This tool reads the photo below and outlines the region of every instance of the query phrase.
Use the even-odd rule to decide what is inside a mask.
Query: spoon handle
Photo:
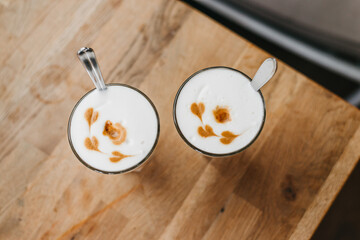
[[[91,48],[84,47],[79,50],[77,54],[79,59],[89,75],[97,89],[100,90],[105,90],[106,86],[103,79],[101,71],[94,52],[92,48]]]
[[[257,91],[262,87],[272,78],[275,73],[277,69],[277,62],[275,58],[267,58],[261,65],[257,71],[255,75],[250,84],[255,89],[253,90]]]

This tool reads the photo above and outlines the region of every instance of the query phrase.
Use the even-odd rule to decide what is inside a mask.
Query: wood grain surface
[[[268,54],[197,11],[178,1],[158,0],[96,0],[90,1],[0,0],[0,235],[0,239],[244,239],[309,239],[359,159],[360,153],[360,112],[280,61],[277,75],[263,89],[267,110],[267,119],[261,136],[250,148],[236,156],[227,158],[208,158],[194,151],[185,144],[175,129],[172,118],[172,105],[175,94],[182,82],[195,71],[210,66],[222,65],[237,68],[252,77]],[[161,122],[161,133],[159,143],[151,159],[140,172],[133,172],[123,175],[107,176],[92,171],[83,166],[72,153],[66,138],[67,120],[74,105],[93,85],[74,53],[84,45],[95,49],[106,82],[126,83],[139,88],[152,99],[158,110]]]

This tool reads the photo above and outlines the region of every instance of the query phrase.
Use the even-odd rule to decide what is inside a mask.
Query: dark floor
[[[198,9],[243,37],[304,74],[339,96],[345,98],[356,90],[360,85],[344,77],[329,71],[297,56],[255,35],[243,28],[225,19],[221,16],[203,7],[192,0],[182,0],[185,2]],[[360,240],[360,164],[358,164],[331,207],[313,236],[312,240]]]

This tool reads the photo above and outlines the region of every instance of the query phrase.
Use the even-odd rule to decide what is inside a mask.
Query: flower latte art
[[[120,123],[116,123],[113,127],[111,121],[107,120],[105,123],[103,134],[108,135],[110,139],[111,139],[113,144],[118,145],[119,145],[125,141],[126,137],[126,130]],[[106,154],[98,149],[99,143],[98,139],[94,136],[90,136],[85,139],[84,144],[87,149],[97,151]],[[98,112],[93,110],[93,108],[89,108],[85,113],[85,118],[87,121],[89,125],[89,135],[91,132],[91,126],[97,119],[99,114]],[[110,155],[109,160],[112,162],[117,162],[127,157],[131,157],[131,155],[126,155],[121,153],[117,151],[114,151],[110,154],[112,155],[108,154],[106,155]]]
[[[108,85],[105,91],[92,90],[83,97],[74,108],[69,121],[69,140],[78,158],[87,166],[99,171],[109,173],[115,173],[127,171],[136,167],[146,160],[154,149],[159,135],[159,125],[158,116],[155,108],[148,98],[139,91],[128,86],[127,85]]]
[[[262,128],[265,116],[265,107],[261,93],[256,91],[251,87],[249,78],[240,72],[231,68],[221,67],[216,67],[202,70],[191,76],[182,86],[178,92],[174,105],[174,119],[179,132],[189,145],[206,154],[213,155],[223,155],[236,153],[252,143],[259,134]]]
[[[213,111],[215,118],[217,122],[222,123],[229,121],[230,121],[230,116],[229,111],[225,108],[221,108],[217,105],[216,110]],[[216,134],[215,134],[212,127],[208,125],[205,125],[205,127],[199,126],[198,129],[199,136],[206,137],[204,138],[213,136],[220,137]],[[199,117],[202,123],[202,115],[205,109],[205,105],[203,103],[199,103],[199,104],[194,103],[191,105],[191,109],[192,113]],[[225,131],[221,133],[221,135],[220,142],[224,144],[230,144],[238,135],[232,133],[232,132],[228,131]],[[201,107],[201,111],[199,110]]]

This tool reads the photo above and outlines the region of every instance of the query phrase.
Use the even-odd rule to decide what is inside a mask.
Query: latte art
[[[120,123],[116,123],[114,127],[111,122],[112,121],[107,120],[105,123],[103,134],[109,136],[109,137],[114,145],[119,145],[125,141],[126,137],[126,130]],[[107,154],[99,150],[99,143],[98,139],[94,136],[91,136],[86,138],[84,142],[84,144],[87,149],[97,151],[105,154]],[[99,112],[93,110],[93,108],[88,108],[90,109],[87,109],[84,115],[88,123],[90,128],[89,130],[89,134],[91,135],[91,126],[97,119],[99,115]],[[126,155],[121,153],[117,151],[112,151],[112,156],[108,159],[112,162],[117,162],[127,157],[131,157],[133,155]]]
[[[213,109],[213,113],[215,118],[218,123],[223,123],[227,122],[231,120],[229,110],[226,108],[220,108],[218,105],[214,111]],[[212,127],[206,124],[204,128],[200,126],[198,129],[198,132],[200,136],[205,138],[215,136],[215,137],[219,137],[219,135],[215,134]],[[202,102],[198,104],[194,103],[191,105],[191,109],[192,113],[199,117],[202,123],[203,123],[202,119],[202,115],[205,110],[205,106]],[[239,136],[239,134],[237,135],[229,131],[225,131],[221,133],[222,138],[220,138],[220,142],[224,144],[230,144],[235,138]],[[196,109],[200,109],[199,106],[201,106],[201,110],[202,111],[200,111]]]
[[[225,123],[229,121],[231,121],[230,113],[227,107],[221,107],[217,106],[215,110],[213,110],[213,114],[215,118],[215,120],[219,123]]]
[[[73,147],[80,160],[97,170],[110,173],[128,170],[140,164],[149,157],[156,144],[159,132],[159,125],[157,113],[154,107],[149,100],[140,92],[130,87],[122,85],[109,85],[105,91],[92,90],[82,98],[74,109],[69,121],[69,138]]]
[[[126,139],[126,128],[125,128],[119,123],[115,123],[114,126],[110,120],[107,120],[105,123],[104,129],[103,131],[103,135],[107,136],[111,139],[113,144],[118,145],[119,145],[125,141]]]
[[[263,125],[265,114],[265,108],[262,95],[251,87],[250,83],[250,79],[240,72],[230,68],[222,67],[216,67],[199,71],[187,80],[180,89],[175,100],[174,107],[174,119],[180,133],[191,146],[209,155],[213,154],[218,155],[235,153],[250,144],[260,132]]]

